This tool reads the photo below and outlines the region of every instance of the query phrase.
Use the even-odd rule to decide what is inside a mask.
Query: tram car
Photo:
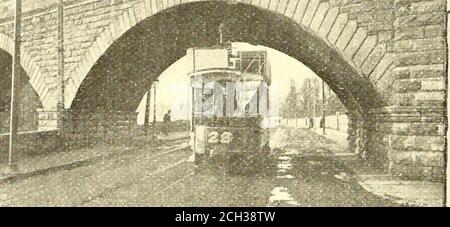
[[[196,167],[212,164],[214,166],[223,166],[228,172],[240,172],[252,169],[260,169],[266,166],[270,159],[269,130],[263,124],[269,120],[269,89],[271,82],[270,65],[267,59],[267,54],[266,50],[247,51],[234,48],[231,43],[226,46],[191,48],[187,51],[187,56],[192,62],[193,69],[189,74],[192,92],[191,147],[194,152],[194,162]]]

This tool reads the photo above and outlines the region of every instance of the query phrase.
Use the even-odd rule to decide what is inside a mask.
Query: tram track
[[[105,198],[116,191],[126,187],[130,185],[126,183],[122,183],[116,185],[112,187],[105,188],[101,193],[99,193],[95,196],[85,200],[80,203],[79,206],[83,206],[93,201],[100,199]],[[194,174],[194,171],[190,171],[189,173],[181,177],[172,180],[170,184],[157,192],[154,194],[159,196],[177,184],[181,182]],[[179,166],[185,163],[186,163],[186,159],[184,157],[183,159],[173,164],[157,170],[149,174],[147,174],[146,178],[150,178],[157,175]],[[157,196],[152,197],[156,199]]]
[[[169,144],[162,144],[155,149],[162,152],[151,153],[153,154],[146,153],[142,154],[132,157],[125,159],[138,159],[139,156],[146,155],[145,159],[149,160],[156,159],[184,150],[188,147],[185,139],[179,139],[171,141]],[[98,199],[104,198],[118,190],[119,190],[133,184],[135,182],[126,181],[124,182],[119,182],[103,189],[97,193],[88,197],[83,200],[74,203],[73,205],[78,206],[84,206],[89,203]],[[0,202],[1,206],[10,206],[20,201],[27,200],[28,195],[24,195],[18,196],[17,195],[12,198],[7,199],[5,198]],[[186,158],[181,161],[177,161],[175,165],[169,165],[170,168],[164,167],[163,170],[167,170],[174,167],[179,165],[185,162]],[[119,157],[123,155],[112,155],[106,159],[113,159]],[[103,165],[103,163],[96,163],[92,162],[91,165]],[[82,168],[89,168],[90,164],[85,166],[82,166]],[[153,172],[164,172],[159,169]],[[104,167],[107,169],[111,169],[111,167]],[[87,179],[91,176],[86,176]]]
[[[130,186],[130,182],[123,182],[115,185],[111,187],[108,187],[103,190],[99,193],[94,196],[88,198],[88,199],[84,200],[77,205],[79,206],[83,206],[93,201],[100,199],[105,198],[109,195],[114,193],[116,191],[126,187]],[[164,172],[168,170],[176,167],[186,162],[186,158],[181,159],[183,160],[178,161],[173,164],[166,166],[146,175],[147,178],[150,178],[151,176],[155,176]],[[147,159],[152,158],[156,158],[173,153],[177,151],[180,151],[188,147],[184,145],[175,144],[174,148],[167,151],[155,154],[149,157],[147,157]],[[181,142],[186,143],[186,140]]]
[[[94,201],[99,199],[106,198],[110,195],[119,190],[130,186],[136,182],[129,183],[131,182],[122,182],[106,188],[99,193],[84,200],[77,204],[77,206],[85,206],[90,203]],[[181,165],[181,164],[185,163],[185,159],[184,159],[180,161],[179,161],[174,164],[155,171],[147,175],[152,175],[156,176],[156,174],[160,174],[165,172],[170,169],[174,168]],[[159,195],[163,189],[156,193],[154,193]],[[176,178],[176,182],[177,184],[180,178]],[[170,186],[174,185],[174,181]]]
[[[165,167],[161,169],[155,171],[151,173],[146,175],[147,178],[150,178],[156,175],[164,172],[168,170],[178,166],[186,162],[186,159],[184,159],[182,160],[177,162],[171,165]]]
[[[189,173],[180,178],[179,178],[174,182],[170,184],[170,185],[159,191],[158,195],[161,195],[162,194],[173,187],[177,184],[181,182],[187,178],[193,175],[194,175],[194,171],[190,171]]]

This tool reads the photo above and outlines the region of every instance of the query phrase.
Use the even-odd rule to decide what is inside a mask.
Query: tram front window
[[[195,107],[196,107],[195,112],[197,116],[208,117],[214,117],[218,118],[223,117],[236,117],[253,116],[264,115],[269,111],[265,110],[267,107],[267,92],[268,90],[267,85],[258,81],[251,81],[247,82],[229,82],[223,83],[225,86],[217,82],[212,82],[204,84],[203,89],[195,89],[197,99]]]

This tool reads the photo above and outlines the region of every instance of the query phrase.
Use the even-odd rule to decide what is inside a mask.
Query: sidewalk
[[[372,166],[370,166],[358,159],[350,160],[345,161],[347,166],[353,171],[354,179],[367,191],[400,204],[417,207],[440,207],[444,206],[445,187],[443,183],[426,181],[421,181],[403,180],[397,177],[388,174]]]
[[[385,174],[358,174],[357,177],[358,183],[366,190],[374,194],[384,198],[388,198],[399,204],[405,204],[410,206],[429,207],[444,207],[444,184],[435,182],[413,181],[400,180]]]
[[[332,149],[335,153],[336,158],[344,163],[349,169],[353,171],[353,178],[366,190],[374,194],[384,198],[389,199],[399,204],[403,204],[411,206],[430,207],[440,207],[444,206],[445,187],[443,183],[423,181],[414,181],[402,180],[396,177],[391,176],[376,168],[366,164],[356,155],[351,155],[346,149],[346,140],[347,134],[345,133],[330,129],[326,129],[326,135],[322,135],[322,129],[315,129],[314,132],[318,135],[329,140],[333,143],[337,145],[337,149]]]
[[[0,184],[5,182],[18,180],[38,175],[41,175],[60,170],[67,169],[71,169],[91,164],[97,161],[107,159],[117,155],[129,152],[133,149],[132,147],[120,146],[115,146],[111,147],[106,145],[101,145],[96,147],[87,147],[74,150],[49,153],[35,156],[26,156],[16,162],[20,170],[13,174],[4,175],[4,173],[8,166],[6,163],[0,163]],[[187,132],[174,132],[166,136],[158,136],[158,141],[169,142],[187,138]]]
[[[346,132],[344,132],[333,129],[326,128],[325,132],[325,136],[323,133],[323,129],[321,128],[314,128],[313,130],[319,135],[324,137],[332,141],[336,144],[337,148],[335,152],[335,155],[349,153],[347,149],[348,147],[348,143],[347,138],[348,136]]]
[[[190,137],[190,135],[189,133],[185,131],[180,131],[182,132],[170,132],[168,136],[161,134],[157,135],[158,140],[163,141],[171,141],[188,138]]]

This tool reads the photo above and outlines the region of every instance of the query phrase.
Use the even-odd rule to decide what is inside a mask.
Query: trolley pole
[[[21,85],[20,82],[21,77],[20,76],[21,46],[21,24],[22,4],[22,0],[15,0],[14,37],[14,49],[12,63],[11,90],[10,118],[10,133],[9,144],[8,163],[9,171],[14,172],[18,170],[17,164],[13,158],[14,152],[16,152],[17,145],[16,142],[18,130],[19,118],[19,90]]]
[[[224,27],[223,23],[220,23],[219,28],[219,44],[222,45],[223,43],[223,31]]]
[[[322,123],[323,132],[324,136],[326,134],[325,123],[325,113],[326,115],[325,106],[325,83],[326,82],[322,81]]]

